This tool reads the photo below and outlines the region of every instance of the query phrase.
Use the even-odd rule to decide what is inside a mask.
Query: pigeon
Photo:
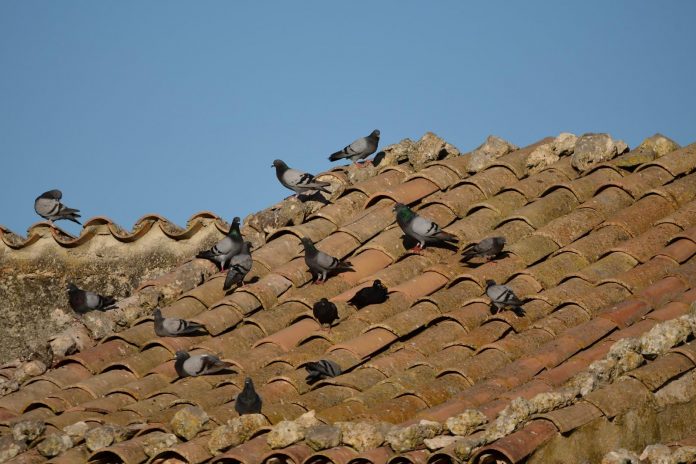
[[[94,310],[104,311],[111,308],[115,305],[116,301],[113,297],[107,296],[106,297],[93,292],[80,289],[72,283],[68,283],[68,291],[69,303],[73,310],[79,313],[85,313]]]
[[[339,319],[337,306],[326,298],[322,298],[313,305],[313,314],[319,323],[324,327],[328,326],[329,331],[334,321]]]
[[[463,263],[468,261],[475,257],[482,257],[488,261],[497,256],[502,252],[506,242],[505,238],[496,236],[497,237],[492,237],[486,238],[477,243],[473,243],[466,246],[463,251],[462,259]]]
[[[317,250],[311,240],[307,238],[302,238],[301,241],[304,247],[305,255],[305,262],[312,274],[317,276],[315,283],[319,284],[325,282],[329,272],[333,272],[337,273],[352,270],[352,264],[348,262],[343,262],[321,251]]]
[[[201,324],[177,318],[166,318],[162,316],[160,308],[156,308],[154,311],[154,329],[157,336],[166,337],[183,335],[194,334],[206,328]]]
[[[382,284],[380,280],[375,280],[371,286],[360,289],[348,302],[358,309],[361,309],[367,305],[383,303],[388,299],[388,289]]]
[[[486,280],[486,294],[491,300],[491,310],[494,314],[507,307],[509,307],[520,317],[524,315],[524,311],[521,306],[527,301],[520,300],[514,293],[510,287],[503,285],[498,285],[492,280]]]
[[[317,381],[323,379],[336,376],[341,375],[342,371],[339,365],[332,361],[328,360],[321,360],[317,362],[308,362],[304,367],[308,373],[306,380],[307,384],[311,385]]]
[[[187,351],[177,351],[174,366],[176,371],[180,378],[191,376],[197,376],[216,373],[229,368],[233,365],[227,362],[221,361],[217,356],[208,354],[198,355],[191,356]]]
[[[430,220],[420,216],[414,212],[407,206],[397,202],[394,208],[396,215],[397,222],[406,236],[410,237],[418,242],[412,250],[418,252],[424,249],[426,243],[439,244],[446,242],[457,243],[458,241],[457,237],[451,234],[441,230],[437,224]]]
[[[281,184],[287,188],[294,191],[298,197],[298,195],[307,191],[319,191],[330,194],[331,192],[324,187],[330,186],[330,183],[326,182],[317,181],[313,175],[294,169],[288,167],[286,163],[281,160],[277,159],[273,161],[272,167],[276,167],[276,175]]]
[[[239,415],[252,414],[259,414],[262,407],[262,400],[254,388],[254,386],[251,378],[247,377],[245,380],[243,389],[236,398],[235,403],[235,409]]]
[[[243,245],[242,250],[239,254],[233,256],[229,263],[229,269],[223,286],[223,290],[228,290],[234,285],[239,286],[244,284],[243,280],[252,267],[253,263],[251,255],[251,242],[245,241]]]
[[[224,270],[229,264],[230,260],[242,250],[243,244],[243,240],[239,229],[240,217],[235,217],[232,222],[231,226],[226,236],[216,243],[211,249],[198,253],[195,257],[200,258],[207,259],[219,265],[220,270]]]
[[[357,164],[357,161],[362,160],[374,153],[377,149],[380,135],[380,131],[375,129],[368,136],[360,138],[354,141],[349,145],[329,156],[329,161],[337,161],[341,159],[350,159],[355,165],[360,167],[361,165]],[[366,163],[371,163],[371,161],[365,161],[362,165]]]
[[[80,217],[79,210],[67,207],[60,202],[62,195],[62,191],[55,189],[45,192],[35,199],[34,208],[37,214],[43,218],[49,220],[52,225],[54,221],[61,220],[69,220],[81,225],[80,221],[76,219]]]

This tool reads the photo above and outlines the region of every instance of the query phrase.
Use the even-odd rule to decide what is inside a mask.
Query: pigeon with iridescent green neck
[[[228,266],[231,259],[242,251],[243,243],[243,239],[239,229],[240,221],[240,217],[235,217],[229,230],[226,236],[216,243],[213,247],[208,250],[198,253],[197,258],[207,259],[215,263],[223,270]]]
[[[406,236],[418,242],[412,250],[417,252],[424,249],[426,244],[458,243],[457,237],[440,229],[440,227],[434,222],[417,214],[404,204],[396,203],[394,207],[397,222]]]

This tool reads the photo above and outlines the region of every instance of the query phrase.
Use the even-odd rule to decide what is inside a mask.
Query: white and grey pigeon
[[[401,228],[405,235],[419,242],[414,246],[413,251],[419,251],[424,249],[426,244],[458,243],[457,237],[440,229],[436,223],[413,212],[408,206],[397,202],[394,208],[396,215],[397,223]]]
[[[517,315],[521,317],[525,314],[522,306],[526,301],[521,300],[516,296],[511,288],[505,285],[497,285],[494,280],[486,280],[486,295],[491,299],[491,310],[494,314],[505,308],[510,308]]]
[[[301,241],[304,247],[305,254],[304,259],[309,269],[316,278],[315,283],[319,284],[325,282],[329,273],[338,273],[353,270],[351,263],[341,261],[317,249],[313,243],[309,238],[302,238]]]
[[[371,161],[365,161],[362,165],[357,163],[357,161],[365,159],[376,151],[378,146],[380,135],[380,131],[375,128],[368,136],[359,138],[341,150],[330,155],[329,158],[330,161],[337,161],[341,159],[349,159],[358,167],[364,166],[365,163],[371,163]]]
[[[197,254],[197,258],[207,259],[215,263],[223,270],[227,267],[230,261],[233,257],[241,252],[243,245],[243,239],[239,229],[240,221],[240,217],[235,217],[226,236],[221,239],[210,249]]]
[[[281,184],[287,188],[293,191],[298,195],[308,191],[319,191],[330,194],[331,192],[324,187],[330,186],[330,183],[316,180],[314,175],[307,173],[288,167],[286,163],[281,160],[277,159],[273,161],[272,167],[276,167],[276,175]]]
[[[45,192],[35,199],[34,207],[37,214],[52,223],[58,220],[69,220],[81,225],[77,218],[80,218],[79,210],[67,207],[61,203],[62,193],[59,189],[56,189]]]
[[[198,355],[191,356],[187,351],[177,351],[174,366],[177,373],[181,378],[192,376],[197,376],[216,373],[230,368],[232,364],[227,362],[221,361],[217,356],[208,354]]]
[[[103,296],[91,291],[82,290],[72,283],[68,283],[68,297],[71,308],[78,313],[84,313],[95,310],[104,311],[111,308],[115,305],[116,301],[113,297],[107,296]]]
[[[162,337],[181,336],[199,333],[200,331],[205,330],[205,326],[201,324],[177,318],[167,318],[162,316],[160,308],[156,308],[153,313],[154,315],[154,328],[156,335]]]
[[[497,237],[492,237],[486,238],[477,243],[473,243],[468,245],[464,248],[461,261],[466,262],[476,257],[483,257],[487,262],[499,255],[502,251],[505,245],[506,241],[504,237],[495,236]]]
[[[245,241],[240,253],[232,257],[229,264],[229,269],[223,285],[223,290],[229,290],[233,285],[237,286],[244,285],[244,279],[253,266],[253,262],[251,254],[251,242]]]

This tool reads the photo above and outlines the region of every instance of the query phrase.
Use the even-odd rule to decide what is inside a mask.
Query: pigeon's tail
[[[346,261],[344,262],[340,262],[338,263],[336,268],[334,269],[338,272],[354,271],[353,266],[351,262]]]
[[[477,244],[473,243],[468,245],[463,249],[462,257],[462,261],[467,261],[477,256],[476,247],[475,249],[476,245]]]
[[[98,309],[105,310],[112,308],[116,303],[116,299],[112,297],[108,296],[104,296],[101,301],[100,308]]]
[[[188,321],[188,323],[185,329],[180,332],[180,334],[189,334],[194,333],[200,331],[205,331],[206,329],[204,325],[196,322]]]
[[[80,225],[82,225],[80,221],[76,218],[80,218],[79,210],[65,207],[60,212],[60,218],[63,219],[69,220],[76,223]]]
[[[337,161],[339,160],[347,157],[347,154],[343,151],[345,150],[341,150],[334,153],[329,156],[329,160],[332,161]]]
[[[458,243],[458,239],[455,235],[448,233],[444,231],[441,231],[435,235],[435,239],[436,238],[442,241],[450,243]]]
[[[230,270],[227,275],[225,281],[223,285],[223,290],[227,291],[234,286],[238,286],[242,283],[244,276],[242,273],[236,272]]]
[[[327,182],[315,181],[313,182],[304,186],[319,191],[330,194],[332,193],[324,187],[327,187],[331,185],[331,184]]]
[[[196,256],[198,258],[212,260],[214,257],[215,256],[211,250],[200,251]]]

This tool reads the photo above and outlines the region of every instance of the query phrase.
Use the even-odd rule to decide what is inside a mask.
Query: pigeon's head
[[[234,217],[232,223],[234,225],[235,225],[239,226],[240,222],[241,221],[239,217]]]
[[[494,280],[488,279],[484,282],[486,283],[486,288],[496,285],[496,282]]]
[[[379,279],[378,279],[373,282],[373,287],[379,289],[386,289],[386,288]]]
[[[393,211],[397,212],[402,209],[404,208],[408,208],[404,204],[397,202],[393,207]]]
[[[379,138],[380,136],[380,131],[377,129],[374,129],[370,135],[373,137]]]
[[[185,360],[189,358],[190,356],[190,354],[188,352],[184,351],[177,351],[175,355],[175,359],[178,361],[181,360]]]
[[[245,253],[249,253],[251,251],[252,247],[252,243],[249,241],[244,241],[243,245],[244,249],[243,247]]]
[[[246,388],[250,388],[253,389],[253,382],[251,378],[250,377],[246,377],[244,383],[245,390]]]
[[[301,243],[305,251],[308,250],[310,250],[314,248],[314,245],[311,239],[305,237],[301,239]]]
[[[324,297],[325,298],[321,298],[319,302],[323,304],[328,304],[329,302],[329,300],[328,299]]]
[[[505,237],[495,237],[495,240],[504,245],[506,244],[506,240]]]
[[[70,293],[75,292],[79,290],[77,286],[74,283],[70,282],[69,282],[67,286],[67,290],[69,294]]]
[[[161,319],[162,317],[161,311],[159,307],[157,307],[153,312],[154,318],[157,319]]]
[[[287,164],[283,161],[279,159],[275,159],[277,160],[274,160],[271,167],[280,168],[287,168]]]

